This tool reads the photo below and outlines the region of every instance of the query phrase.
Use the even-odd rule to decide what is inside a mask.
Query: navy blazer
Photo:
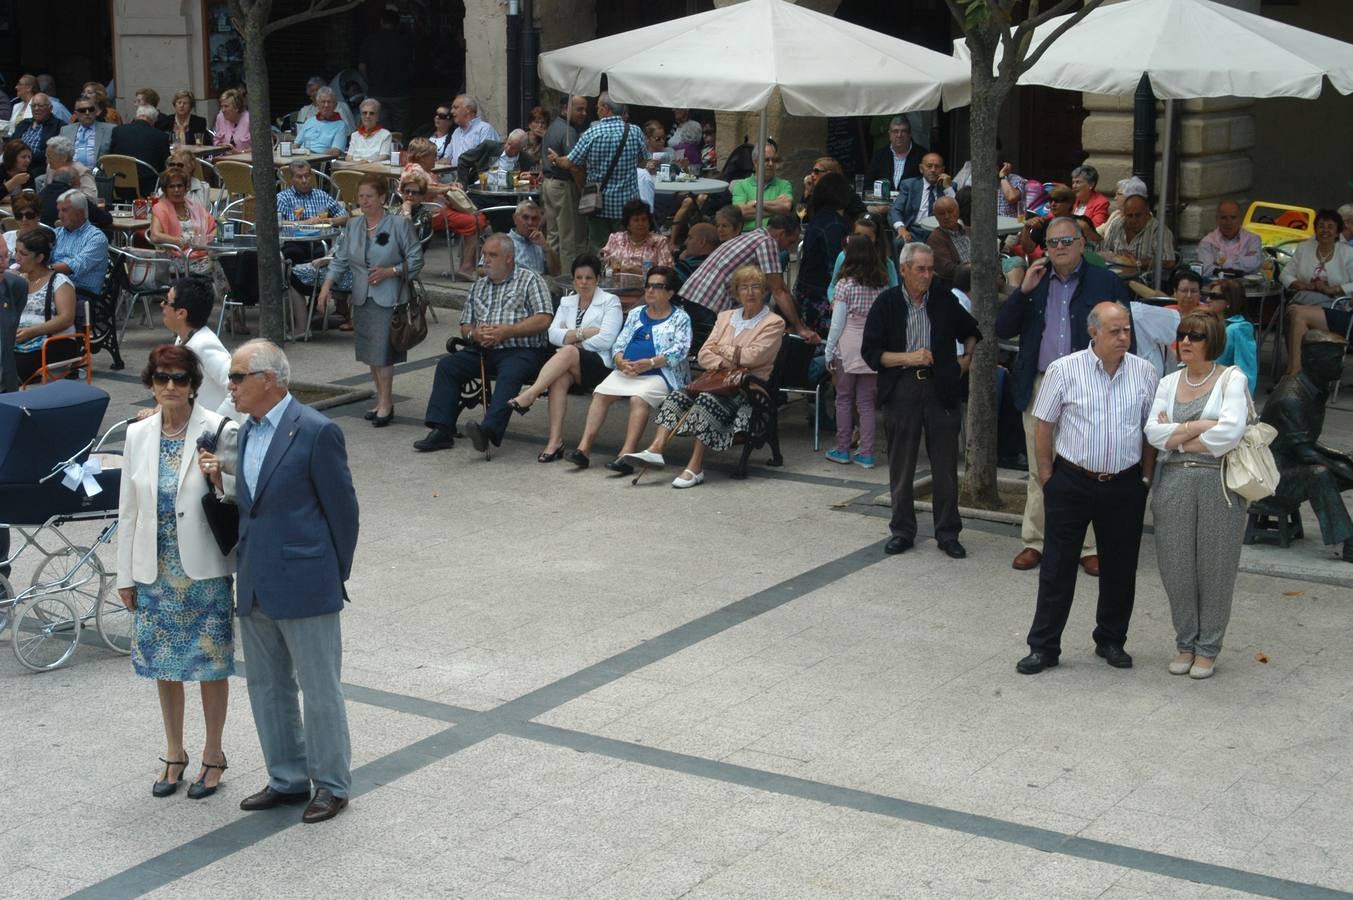
[[[946,409],[954,409],[961,400],[961,370],[957,360],[957,342],[962,342],[971,337],[982,340],[977,321],[962,305],[945,282],[935,278],[927,295],[926,311],[930,324],[930,349],[933,359],[932,370],[937,398]],[[882,409],[894,389],[901,374],[900,367],[883,367],[881,357],[884,352],[905,352],[907,347],[907,297],[900,286],[884,290],[876,299],[867,316],[862,335],[861,355],[866,364],[879,373],[875,404]]]
[[[895,228],[901,222],[911,234],[914,241],[925,241],[929,234],[929,229],[917,229],[916,224],[926,185],[922,177],[918,176],[901,182],[888,214],[889,224]],[[937,181],[936,186],[935,199],[955,196],[952,185],[948,188],[940,188]]]
[[[1020,348],[1012,374],[1012,399],[1017,410],[1024,411],[1031,405],[1034,382],[1038,374],[1038,359],[1045,322],[1045,310],[1049,285],[1052,275],[1049,271],[1028,296],[1017,287],[1008,297],[998,313],[995,330],[998,338],[1007,340],[1019,336]],[[1069,305],[1071,321],[1071,351],[1078,351],[1089,347],[1088,314],[1095,305],[1106,300],[1118,301],[1130,310],[1131,293],[1122,280],[1108,269],[1094,266],[1083,260],[1078,283]],[[1134,334],[1130,350],[1135,353],[1136,343]]]
[[[873,181],[883,180],[888,182],[892,190],[898,190],[902,182],[908,179],[919,176],[919,162],[929,151],[914,141],[905,161],[901,177],[895,182],[893,178],[894,164],[894,155],[890,143],[885,143],[883,147],[875,151],[868,170],[868,176],[871,190]]]
[[[236,490],[240,513],[240,531],[237,552],[237,607],[240,616],[249,615],[256,604],[272,619],[313,617],[341,611],[346,595],[343,584],[349,577],[358,535],[359,509],[348,466],[343,433],[336,423],[292,397],[273,436],[252,493],[245,483],[243,461],[254,424],[251,419],[242,430],[236,469]]]

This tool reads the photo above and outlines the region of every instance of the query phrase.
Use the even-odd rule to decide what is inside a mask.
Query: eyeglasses
[[[237,385],[241,384],[249,377],[255,375],[266,374],[261,371],[252,371],[248,372],[230,372],[227,377],[230,383]]]
[[[96,107],[87,106],[82,107],[76,107],[74,111],[77,113],[92,113],[96,111]]]
[[[438,112],[434,114],[434,119],[449,119],[453,116],[449,113],[444,113]]]
[[[1177,340],[1182,342],[1187,339],[1190,343],[1201,343],[1206,341],[1206,336],[1204,333],[1195,331],[1177,331],[1176,336]]]
[[[15,217],[20,220],[33,220],[38,219],[38,214],[34,212],[20,212],[15,214]]]
[[[167,372],[157,371],[152,374],[152,380],[155,385],[163,387],[172,382],[175,386],[185,386],[189,384],[191,380],[191,376],[187,373],[181,372]]]
[[[748,282],[737,286],[736,290],[740,292],[764,292],[764,285],[752,282]]]
[[[371,110],[363,110],[359,112],[363,116],[375,116],[379,114],[375,111]]]
[[[1046,241],[1048,248],[1069,247],[1081,238],[1077,236],[1065,236],[1067,237],[1049,238]]]
[[[162,298],[159,303],[162,308],[181,309],[177,304],[166,298]]]
[[[814,166],[811,170],[812,174],[819,175],[825,174],[829,171],[824,168]]]
[[[666,282],[650,282],[645,284],[645,290],[652,290],[667,291],[672,289]]]

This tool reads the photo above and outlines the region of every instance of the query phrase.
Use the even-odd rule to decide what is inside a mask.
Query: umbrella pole
[[[1164,142],[1162,156],[1162,166],[1161,189],[1158,206],[1156,246],[1154,257],[1154,285],[1158,292],[1165,289],[1162,281],[1166,218],[1171,188],[1171,174],[1174,151],[1174,100],[1166,99],[1164,106]]]
[[[765,179],[764,166],[758,160],[757,169],[756,212],[755,227],[759,227],[763,214]],[[763,107],[759,119],[758,142],[755,152],[758,158],[763,156],[768,137],[768,117],[767,108]]]

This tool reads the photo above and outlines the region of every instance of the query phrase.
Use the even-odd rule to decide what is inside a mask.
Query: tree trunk
[[[244,65],[251,123],[255,232],[257,239],[258,282],[261,335],[281,345],[284,338],[284,289],[280,251],[278,219],[276,213],[277,176],[273,155],[265,30],[271,11],[271,0],[254,0],[245,10],[237,0],[231,0],[230,6],[244,44]]]
[[[970,368],[965,457],[966,466],[960,484],[960,502],[969,506],[992,508],[997,505],[997,408],[995,388],[995,373],[998,345],[994,331],[1001,271],[996,233],[995,199],[998,189],[996,146],[998,119],[1009,88],[1009,79],[993,76],[993,59],[997,43],[995,33],[977,34],[969,31],[969,44],[972,54],[972,100],[970,111],[972,178],[971,229],[974,236],[971,249],[973,311],[982,333]]]

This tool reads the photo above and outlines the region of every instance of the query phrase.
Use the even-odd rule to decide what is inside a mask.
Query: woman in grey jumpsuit
[[[1161,380],[1145,429],[1147,440],[1161,451],[1152,497],[1158,567],[1171,605],[1177,653],[1169,665],[1170,673],[1200,679],[1211,677],[1229,619],[1248,502],[1224,488],[1222,465],[1224,455],[1239,444],[1246,427],[1249,407],[1248,382],[1242,370],[1215,364],[1225,347],[1225,325],[1216,317],[1201,310],[1185,314],[1177,328],[1178,356],[1184,367]]]

